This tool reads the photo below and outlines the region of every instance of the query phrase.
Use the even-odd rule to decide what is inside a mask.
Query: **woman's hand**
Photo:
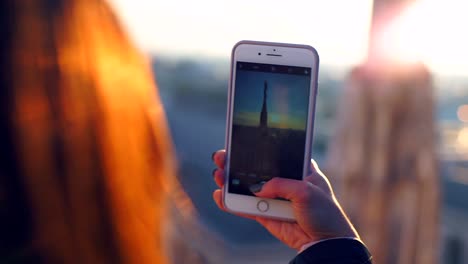
[[[290,247],[300,250],[303,245],[325,239],[343,237],[347,237],[359,239],[359,236],[341,208],[335,197],[330,184],[328,180],[318,167],[316,163],[312,160],[311,165],[311,174],[301,181],[283,178],[274,178],[263,185],[256,185],[250,188],[258,197],[267,198],[283,198],[291,201],[296,220],[296,222],[291,222],[272,219],[259,216],[236,214],[240,216],[252,219],[257,221],[263,226],[274,236]],[[217,167],[213,172],[215,182],[221,188],[223,188],[225,181],[224,177],[225,151],[221,150],[213,154],[213,160]],[[213,192],[213,198],[220,209],[226,210],[223,205],[222,198],[223,194],[222,190],[218,189]]]

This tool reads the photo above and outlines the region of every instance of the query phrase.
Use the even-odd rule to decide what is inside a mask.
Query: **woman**
[[[154,86],[149,66],[124,35],[108,5],[104,1],[54,0],[0,0],[1,67],[0,74],[0,221],[0,263],[167,263],[161,239],[160,221],[164,208],[164,191],[173,175],[175,166],[170,138],[166,126],[165,116]],[[306,184],[299,196],[306,200],[296,200],[296,193],[290,197],[295,205],[307,205],[311,197],[306,191],[316,185],[323,189],[319,195],[324,202],[322,207],[331,212],[326,222],[307,207],[297,208],[298,223],[293,224],[258,218],[259,222],[290,246],[305,248],[320,239],[344,236],[358,238],[356,233],[340,209],[328,185],[322,178],[312,177],[309,182],[284,183],[287,188]],[[267,197],[285,194],[293,189],[278,187],[279,181],[270,181],[258,195]],[[218,166],[222,167],[222,153],[214,156]],[[221,185],[222,169],[217,172],[216,181]],[[308,248],[326,252],[320,246],[323,242]],[[360,244],[354,252],[365,252],[364,246]],[[219,204],[221,192],[215,191],[215,199]],[[295,261],[299,261],[308,255],[300,254]],[[319,229],[325,234],[311,232]],[[281,229],[293,233],[280,233]],[[349,243],[346,248],[354,249]]]

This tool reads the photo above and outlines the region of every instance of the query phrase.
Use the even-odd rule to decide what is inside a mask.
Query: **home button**
[[[268,202],[264,200],[260,200],[257,204],[257,209],[261,212],[265,212],[269,210],[269,204]]]

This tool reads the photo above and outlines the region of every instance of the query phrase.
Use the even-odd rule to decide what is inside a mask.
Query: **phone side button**
[[[261,212],[265,212],[269,210],[269,204],[268,202],[264,200],[260,200],[257,204],[257,209]]]

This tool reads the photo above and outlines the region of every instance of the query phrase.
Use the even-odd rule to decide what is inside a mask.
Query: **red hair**
[[[19,223],[15,228],[31,230],[10,252],[15,258],[15,251],[33,255],[48,263],[160,263],[165,261],[160,240],[159,219],[163,204],[163,179],[174,176],[174,160],[165,118],[148,63],[127,39],[109,6],[101,0],[90,1],[40,0],[34,1],[7,1],[8,18],[1,22],[2,32],[8,32],[5,40],[10,45],[2,45],[2,103],[2,112],[7,115],[0,126],[6,129],[1,140],[3,156],[13,155],[11,164],[2,164],[0,176],[5,177],[7,201],[24,201],[27,214],[15,214]],[[9,187],[14,186],[22,191],[13,193]],[[28,215],[32,218],[26,222],[19,219]],[[9,243],[6,236],[2,243]]]

